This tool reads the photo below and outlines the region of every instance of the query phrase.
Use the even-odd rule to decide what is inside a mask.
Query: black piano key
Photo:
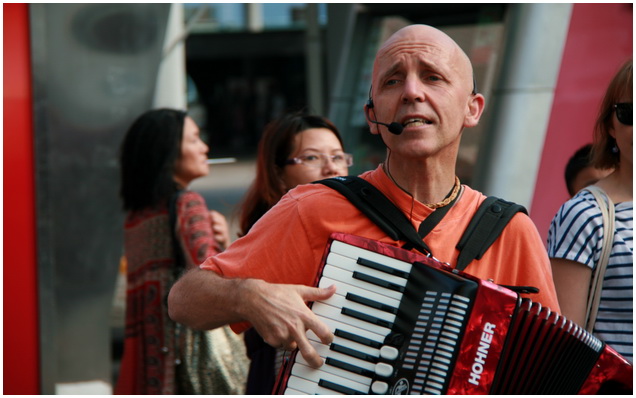
[[[352,349],[343,345],[332,343],[330,346],[330,350],[344,354],[349,356],[354,357],[367,362],[373,363],[377,363],[379,358],[375,356],[362,352]]]
[[[364,258],[358,258],[357,263],[358,264],[392,275],[400,277],[406,279],[409,277],[409,273],[404,271],[403,271],[390,267],[384,265]]]
[[[364,392],[358,391],[354,389],[347,387],[331,382],[327,380],[321,379],[318,384],[320,386],[340,393],[350,395],[368,395]]]
[[[347,293],[345,297],[349,300],[360,304],[389,313],[393,314],[397,314],[398,310],[397,308],[363,297],[352,293]]]
[[[342,314],[347,315],[352,317],[372,324],[390,329],[393,327],[393,323],[373,316],[368,315],[352,309],[344,307],[341,311]]]
[[[353,373],[367,377],[375,377],[375,372],[345,362],[334,358],[327,358],[324,363]]]
[[[402,293],[405,291],[404,287],[375,277],[362,273],[358,271],[354,271],[352,278],[356,279],[376,285],[383,288],[395,291]]]
[[[341,337],[351,341],[365,345],[373,348],[380,349],[383,344],[379,342],[348,332],[337,328],[334,332],[335,336]]]

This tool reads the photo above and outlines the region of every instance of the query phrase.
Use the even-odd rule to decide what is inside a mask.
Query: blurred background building
[[[338,3],[56,4],[3,4],[4,82],[4,381],[4,394],[109,394],[116,376],[123,323],[119,259],[122,253],[122,222],[117,159],[120,142],[133,119],[148,108],[167,106],[187,109],[205,132],[213,157],[237,157],[237,164],[215,166],[209,176],[191,187],[203,193],[210,207],[223,211],[229,218],[253,176],[253,158],[263,125],[283,111],[303,108],[329,117],[343,133],[347,150],[356,156],[352,175],[375,167],[385,157],[381,141],[369,134],[362,109],[368,95],[374,51],[395,30],[412,23],[430,24],[444,30],[460,44],[474,63],[478,91],[485,95],[488,103],[480,125],[464,132],[457,171],[461,181],[487,193],[525,204],[544,239],[551,218],[568,196],[562,176],[566,161],[577,148],[592,140],[592,127],[604,90],[616,70],[633,52],[633,4],[348,4]]]

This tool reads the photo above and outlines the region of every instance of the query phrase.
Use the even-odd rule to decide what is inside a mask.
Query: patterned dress
[[[183,391],[177,378],[178,368],[177,363],[181,358],[177,349],[177,335],[180,330],[183,335],[185,327],[174,322],[168,317],[167,298],[170,288],[178,275],[173,236],[170,230],[168,204],[129,213],[125,222],[125,255],[128,263],[124,353],[121,364],[119,379],[115,390],[115,394],[176,394],[196,391],[203,383],[213,383],[214,392],[220,394],[241,393],[245,377],[246,359],[240,338],[222,328],[214,331],[217,338],[212,339],[212,332],[206,336],[204,346],[216,353],[226,353],[225,358],[219,358],[220,362],[230,360],[229,368],[222,363],[215,366],[224,370],[228,380],[213,380],[216,375],[210,370],[210,377],[203,380],[191,380],[195,387],[195,391]],[[185,190],[176,201],[176,227],[178,238],[186,269],[202,263],[206,258],[219,252],[219,248],[213,238],[208,209],[203,198],[197,193]],[[189,345],[188,354],[199,348]],[[215,348],[213,339],[220,340]],[[210,392],[209,388],[197,391]]]
[[[633,361],[633,202],[615,203],[615,228],[611,253],[602,286],[602,291],[598,314],[593,332],[599,339],[603,340],[631,362]],[[582,190],[560,208],[552,221],[548,236],[548,253],[550,258],[560,258],[575,261],[594,269],[600,258],[604,231],[601,211],[593,195],[588,190]]]

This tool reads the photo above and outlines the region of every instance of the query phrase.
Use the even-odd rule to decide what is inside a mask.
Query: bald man
[[[387,148],[386,160],[375,169],[359,176],[372,184],[401,209],[416,229],[437,208],[452,206],[441,221],[426,237],[425,241],[437,259],[455,266],[458,253],[455,247],[460,237],[485,196],[460,182],[454,171],[463,129],[478,125],[485,103],[483,95],[474,92],[472,65],[463,50],[446,34],[430,26],[412,25],[399,30],[378,50],[374,65],[370,100],[364,107],[371,133],[380,135]],[[293,189],[244,236],[221,254],[211,258],[177,282],[169,294],[169,311],[172,319],[196,328],[214,328],[229,323],[237,333],[253,326],[269,345],[290,350],[297,347],[310,365],[319,366],[324,362],[306,338],[306,330],[312,330],[326,345],[334,339],[330,329],[309,310],[305,303],[330,297],[337,289],[311,287],[320,266],[323,253],[331,232],[341,232],[356,235],[401,247],[405,242],[393,240],[339,193],[320,184],[309,184]],[[483,279],[491,279],[499,284],[533,286],[540,288],[540,293],[530,297],[555,311],[559,310],[546,251],[535,226],[525,214],[518,213],[482,258],[471,263],[464,271]],[[388,125],[399,128],[401,134],[389,131]]]

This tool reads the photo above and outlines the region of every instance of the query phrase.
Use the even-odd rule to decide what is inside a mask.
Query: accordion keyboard
[[[413,300],[406,299],[405,294],[415,265],[334,240],[318,286],[336,285],[338,291],[331,298],[312,304],[312,311],[330,327],[335,336],[333,344],[325,345],[309,330],[308,335],[311,343],[325,361],[325,365],[317,369],[310,367],[300,355],[291,371],[286,394],[378,394],[399,393],[405,387],[397,383],[390,392],[389,378],[400,372],[410,372],[410,393],[442,394],[452,374],[451,362],[458,348],[462,328],[466,321],[470,300],[463,295],[442,291],[427,290],[425,286],[420,287],[415,299],[416,311],[412,311]],[[405,307],[409,307],[410,315],[405,317]],[[408,333],[404,328],[412,328]]]

